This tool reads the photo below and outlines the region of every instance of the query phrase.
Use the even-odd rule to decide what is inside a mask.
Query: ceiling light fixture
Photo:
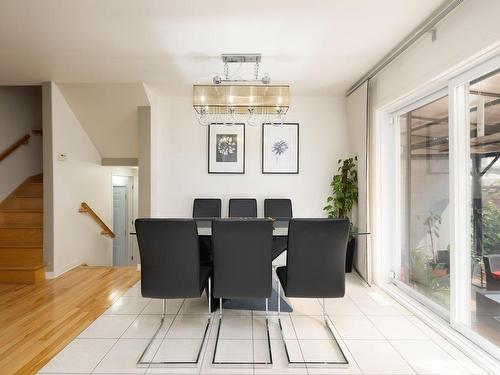
[[[193,85],[193,107],[197,115],[198,122],[202,125],[208,125],[214,123],[230,125],[243,122],[253,126],[265,123],[271,123],[278,126],[283,124],[285,116],[289,108],[289,100],[290,90],[289,85],[270,85],[271,80],[267,73],[259,79],[259,70],[261,59],[261,54],[222,54],[222,60],[224,67],[224,79],[218,75],[213,76],[213,84]],[[231,79],[229,73],[229,64],[255,63],[254,78],[250,80],[238,79]]]

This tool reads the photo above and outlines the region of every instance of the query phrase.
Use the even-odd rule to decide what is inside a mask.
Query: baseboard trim
[[[52,279],[56,278],[73,269],[81,265],[82,263],[81,261],[77,261],[69,264],[65,266],[57,268],[57,270],[55,267],[53,272],[48,272],[46,273],[46,277]],[[51,274],[48,277],[47,274]]]

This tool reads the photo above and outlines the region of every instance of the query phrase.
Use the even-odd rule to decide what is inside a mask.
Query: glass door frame
[[[454,76],[450,75],[434,83],[426,92],[424,88],[417,94],[413,94],[395,104],[376,110],[375,115],[377,125],[374,132],[380,142],[394,148],[389,154],[381,155],[386,151],[375,150],[375,168],[381,176],[375,180],[375,192],[386,205],[381,204],[376,215],[378,223],[373,226],[383,233],[378,236],[375,232],[374,245],[380,253],[375,255],[376,281],[380,283],[389,282],[395,285],[403,292],[449,322],[451,327],[500,361],[500,348],[471,329],[471,273],[470,240],[471,232],[470,223],[471,215],[470,156],[470,137],[469,86],[470,82],[496,70],[500,69],[500,54],[462,70]],[[399,116],[447,95],[449,100],[449,159],[450,257],[450,307],[449,311],[435,302],[417,292],[397,278],[401,262],[402,238],[406,218],[402,208],[402,178],[400,156],[401,148]],[[388,155],[394,158],[390,165],[394,170],[393,174],[388,172],[381,163],[388,160]],[[390,241],[384,226],[388,223],[395,223]],[[381,187],[387,184],[395,184],[390,190],[396,194],[391,197]],[[379,250],[385,241],[390,245],[391,251]],[[392,136],[392,140],[386,141],[381,138],[388,135]],[[387,218],[391,212],[395,214],[395,220]]]
[[[496,70],[500,69],[500,55],[499,55],[473,67],[450,80],[448,86],[450,106],[449,110],[450,128],[449,140],[450,148],[450,218],[451,247],[453,250],[450,255],[451,276],[450,281],[451,290],[450,323],[453,328],[498,359],[500,359],[500,348],[484,338],[470,328],[471,320],[471,228],[470,224],[472,202],[470,178],[470,125],[469,86],[470,82]]]
[[[399,271],[401,267],[401,253],[403,246],[403,235],[409,236],[405,232],[408,228],[408,217],[404,214],[403,207],[405,206],[402,201],[403,193],[402,189],[403,181],[407,176],[402,172],[401,159],[401,153],[400,120],[401,116],[442,98],[448,95],[448,87],[442,87],[399,109],[390,113],[390,120],[396,131],[395,138],[395,157],[396,185],[396,202],[397,222],[401,224],[396,227],[395,240],[395,249],[392,261],[391,268],[395,274],[390,281],[407,294],[430,309],[439,316],[448,321],[450,320],[450,311],[429,298],[418,292],[403,282],[399,280]]]

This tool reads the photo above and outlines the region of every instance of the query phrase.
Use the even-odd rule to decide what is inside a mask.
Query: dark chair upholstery
[[[485,268],[486,280],[486,289],[489,291],[500,291],[500,275],[493,274],[493,272],[497,273],[500,272],[500,254],[491,254],[483,257],[484,264]]]
[[[221,218],[221,199],[205,198],[198,198],[194,199],[193,206],[193,211],[192,218]]]
[[[287,266],[277,268],[277,274],[279,279],[278,290],[278,320],[281,327],[280,310],[280,284],[286,296],[290,297],[313,298],[323,298],[322,304],[324,327],[328,329],[340,355],[330,360],[326,359],[320,360],[297,362],[303,365],[348,365],[348,361],[336,339],[335,334],[330,326],[326,313],[324,298],[339,298],[345,296],[345,263],[349,226],[349,220],[343,219],[291,219],[289,223],[287,261]],[[281,331],[282,341],[288,353],[287,344],[282,328]]]
[[[189,298],[200,297],[212,270],[207,266],[200,266],[199,249],[197,231],[195,221],[191,219],[136,219],[135,224],[141,262],[141,291],[143,297],[164,299],[169,298]]]
[[[272,218],[280,221],[284,221],[288,220],[293,217],[292,212],[292,204],[290,199],[264,199],[264,217],[268,218]],[[287,237],[273,237],[272,256],[273,261],[287,249]]]
[[[252,218],[257,218],[257,203],[256,199],[229,199],[229,217]]]
[[[144,367],[186,364],[195,366],[198,362],[210,323],[211,308],[210,285],[211,267],[200,265],[200,258],[196,222],[192,219],[136,219],[135,224],[141,263],[141,292],[143,297],[163,299],[163,311],[160,325],[151,339],[137,362],[137,366]],[[208,306],[209,315],[202,340],[195,360],[186,362],[163,360],[145,360],[148,351],[164,324],[166,311],[166,298],[192,298],[199,297],[207,286]]]
[[[275,219],[289,219],[293,217],[292,212],[292,204],[290,199],[264,199],[264,216]]]
[[[272,221],[268,219],[227,219],[223,220],[214,220],[212,226],[212,235],[214,250],[214,297],[219,298],[270,298],[272,289],[272,268],[271,264],[272,226]]]
[[[193,204],[193,218],[197,219],[212,218],[221,218],[221,199],[213,198],[195,198]],[[200,256],[202,264],[209,265],[212,263],[212,244],[210,236],[199,236]]]
[[[234,364],[238,366],[245,365],[272,365],[271,344],[269,338],[269,328],[267,316],[268,308],[268,300],[272,292],[272,267],[271,254],[273,226],[271,219],[254,219],[233,218],[229,219],[217,219],[212,222],[212,236],[214,251],[214,297],[219,298],[220,304],[219,317],[220,315],[212,364],[219,365]],[[230,361],[223,361],[217,360],[217,351],[222,322],[222,298],[236,299],[241,298],[266,298],[266,326],[269,352],[267,361],[249,361],[232,357]]]
[[[307,297],[322,298],[343,297],[345,293],[345,262],[349,225],[349,220],[343,219],[291,219],[289,225],[288,239],[287,266],[277,268],[277,274],[287,297]]]

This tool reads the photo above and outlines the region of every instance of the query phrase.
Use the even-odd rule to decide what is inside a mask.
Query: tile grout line
[[[209,328],[207,333],[207,337],[205,341],[202,345],[206,345],[205,346],[204,350],[202,347],[203,353],[201,357],[201,361],[199,364],[199,368],[197,372],[196,373],[201,375],[206,355],[209,345],[211,334],[211,332],[213,328],[214,323],[212,318],[214,314],[210,307],[211,312],[208,317],[210,319],[210,323]],[[208,303],[209,304],[213,303],[212,302],[211,300],[208,296],[208,290],[206,295]]]
[[[304,355],[302,349],[299,338],[292,319],[292,314],[290,314],[290,322],[291,324],[296,337],[300,352],[302,356],[302,358],[304,362],[304,367],[306,371],[306,374],[309,374],[309,369],[307,365],[306,363],[305,365],[306,360]]]
[[[111,347],[99,361],[95,367],[94,367],[90,373],[90,374],[94,374],[94,372],[101,363],[106,356],[108,355],[118,342],[125,333],[132,325],[149,303],[147,303],[141,310],[137,315],[136,317],[130,324],[122,333],[119,338],[115,339],[114,343]],[[119,300],[118,298],[111,306]],[[146,373],[147,369],[144,371],[144,375]],[[100,315],[103,317],[104,313]],[[142,296],[139,297],[143,298]]]
[[[151,361],[153,361],[155,356],[156,356],[167,335],[169,330],[173,324],[182,308],[185,302],[185,298],[183,300],[177,311],[177,312],[169,325],[165,333],[165,336],[163,336],[160,343],[151,358]],[[167,311],[168,313],[168,299],[166,299],[166,303],[165,301]],[[151,367],[151,365],[149,364],[146,370],[146,374]],[[140,312],[142,313],[146,307]],[[166,318],[167,314],[165,314]]]
[[[360,372],[363,374],[363,371],[357,361],[355,357],[347,345],[345,341],[346,341],[342,336],[339,331],[335,325],[333,320],[330,314],[327,309],[327,299],[325,299],[325,310],[329,320],[332,325],[335,329],[335,330],[338,334],[340,339],[342,342],[344,346],[346,351],[349,353],[351,358],[352,358]],[[352,304],[353,303],[355,302],[351,300]],[[340,344],[338,344],[339,346],[340,348]],[[318,301],[319,303],[319,298]],[[346,358],[347,360],[347,355]]]
[[[402,356],[402,355],[394,346],[390,341],[383,333],[373,322],[370,318],[364,311],[360,309],[362,313],[370,322],[374,327],[385,339],[388,343],[398,354],[403,360],[410,368],[415,374],[419,374],[418,373],[409,362],[408,360]],[[359,304],[355,302],[357,301],[353,301],[354,304],[359,308]],[[361,371],[364,375],[364,371],[360,368]],[[391,316],[389,315],[379,315],[382,316]],[[411,323],[408,319],[404,319],[406,320]],[[424,336],[426,336],[427,337],[428,336],[424,334]],[[402,315],[401,313],[400,316]]]

